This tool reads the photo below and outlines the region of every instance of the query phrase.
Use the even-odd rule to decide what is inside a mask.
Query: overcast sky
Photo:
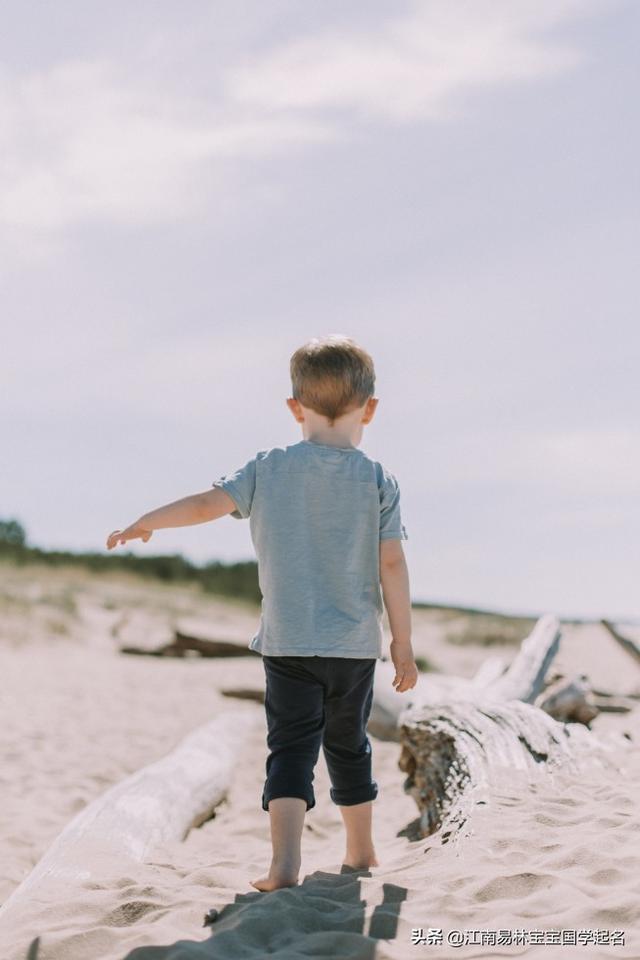
[[[103,550],[107,535],[156,506],[203,489],[262,449],[302,439],[287,405],[291,353],[309,337],[345,332],[371,351],[376,365],[378,410],[360,446],[394,472],[400,484],[412,597],[515,611],[626,618],[640,616],[639,117],[638,113],[640,4],[631,0],[305,0],[142,0],[103,4],[4,2],[0,35],[0,258],[2,417],[1,517],[21,520],[31,543],[50,548]],[[149,544],[130,544],[135,553],[180,552],[196,562],[254,558],[248,522],[226,517],[211,524],[156,532]]]

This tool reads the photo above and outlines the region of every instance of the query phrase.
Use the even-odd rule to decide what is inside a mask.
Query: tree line
[[[200,566],[192,563],[179,554],[139,556],[127,551],[119,550],[113,553],[99,552],[78,552],[55,550],[45,550],[28,544],[24,526],[17,519],[0,520],[0,556],[17,564],[38,562],[53,565],[79,565],[94,571],[106,571],[123,570],[171,583],[188,582],[198,582],[205,591],[223,596],[243,599],[260,604],[262,597],[258,582],[258,570],[256,561],[250,561],[227,564],[215,560]]]

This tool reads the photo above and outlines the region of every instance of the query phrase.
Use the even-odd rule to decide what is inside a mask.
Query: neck
[[[335,438],[329,439],[314,436],[303,438],[308,442],[341,448],[351,448],[355,449],[356,444],[342,440],[339,441]]]
[[[305,416],[301,417],[298,411],[296,418],[300,424],[304,440],[309,442],[342,448],[356,449],[361,442],[365,423],[369,420],[365,417],[366,407],[350,410],[337,419],[331,427],[327,417],[321,415],[314,411],[303,408]]]
[[[316,426],[312,427],[303,426],[303,439],[309,442],[344,448],[356,448],[361,439],[362,428],[359,430],[352,425],[348,428],[344,427],[340,429],[328,427],[320,427]]]

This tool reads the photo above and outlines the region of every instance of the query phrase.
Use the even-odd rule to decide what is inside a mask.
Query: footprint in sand
[[[474,899],[483,902],[499,899],[520,899],[540,889],[547,887],[554,882],[554,878],[544,874],[524,873],[497,877],[478,889],[473,895]]]

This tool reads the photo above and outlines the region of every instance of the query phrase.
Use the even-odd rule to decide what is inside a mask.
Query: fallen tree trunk
[[[594,703],[599,712],[626,713],[631,711],[637,706],[632,698],[621,696],[617,698],[609,695],[605,698],[594,698]]]
[[[203,657],[254,657],[259,655],[246,644],[246,633],[239,629],[231,630],[229,636],[223,639],[216,635],[216,630],[200,618],[182,617],[173,622],[165,615],[144,611],[126,611],[113,629],[113,636],[120,642],[119,651],[126,654],[161,657],[185,657],[191,654],[197,654]]]
[[[475,676],[470,679],[433,673],[419,675],[417,685],[411,690],[399,695],[392,684],[395,672],[392,664],[385,661],[377,664],[374,682],[374,697],[368,728],[378,739],[400,741],[400,716],[409,708],[439,703],[476,700],[482,694],[499,701],[513,699],[531,703],[543,688],[545,675],[557,651],[561,634],[559,622],[555,616],[548,614],[539,619],[531,633],[523,642],[517,655],[505,672],[502,660],[493,657],[485,661]]]
[[[544,711],[557,720],[564,722],[577,722],[588,726],[601,710],[592,697],[592,692],[583,678],[577,678],[568,681],[563,678],[548,686],[534,701],[535,706]]]
[[[408,775],[403,788],[414,798],[419,809],[418,834],[423,838],[442,828],[442,843],[470,835],[471,825],[463,830],[475,806],[490,802],[490,786],[501,777],[512,776],[514,770],[524,771],[529,779],[534,779],[543,768],[546,772],[556,766],[578,766],[582,762],[606,762],[606,746],[582,725],[560,723],[538,708],[520,701],[499,702],[484,698],[474,702],[446,703],[418,708],[408,712],[401,725],[401,752],[398,767]]]
[[[622,634],[613,623],[603,618],[601,623],[626,652],[630,654],[636,662],[640,662],[640,648],[634,640]]]
[[[538,620],[529,636],[525,638],[517,655],[506,671],[483,688],[488,696],[497,700],[517,700],[531,704],[542,690],[546,673],[558,650],[561,636],[560,624],[557,618],[549,613]]]
[[[203,657],[243,657],[248,656],[255,657],[257,653],[246,646],[233,641],[217,640],[207,640],[182,634],[176,630],[175,638],[172,642],[153,648],[130,646],[123,646],[119,648],[121,653],[162,657],[184,657],[192,653],[196,653]]]
[[[497,662],[482,667],[471,681],[433,676],[421,677],[408,703],[405,698],[402,711],[395,712],[400,696],[385,686],[393,678],[393,668],[381,670],[378,679],[381,704],[373,723],[392,737],[395,721],[401,745],[399,768],[406,773],[405,790],[413,796],[419,808],[418,833],[423,838],[442,828],[442,842],[468,835],[472,828],[461,831],[475,805],[489,803],[491,782],[519,770],[530,780],[557,767],[596,761],[606,763],[607,746],[584,727],[598,712],[582,679],[569,682],[561,678],[543,692],[545,675],[557,651],[561,634],[558,619],[548,614],[540,618],[507,671],[500,672]],[[564,718],[580,719],[581,723],[563,723]],[[560,721],[549,715],[556,712]]]
[[[247,736],[263,718],[258,711],[233,710],[221,714],[212,721],[194,730],[170,754],[127,777],[90,803],[66,826],[31,872],[0,908],[0,932],[7,931],[21,911],[28,911],[29,902],[46,887],[58,888],[66,896],[68,883],[88,880],[105,867],[105,861],[120,864],[122,860],[144,861],[156,844],[173,840],[183,840],[191,829],[209,819],[215,808],[225,798],[237,760],[237,754]]]

